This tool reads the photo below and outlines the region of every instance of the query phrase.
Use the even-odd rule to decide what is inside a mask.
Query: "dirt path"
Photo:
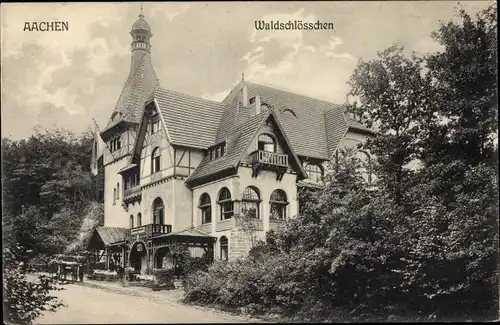
[[[184,305],[173,301],[153,292],[139,291],[134,294],[127,294],[122,290],[115,291],[110,289],[97,288],[75,284],[65,285],[66,290],[54,293],[69,307],[63,307],[55,313],[46,312],[35,323],[40,324],[82,324],[141,323],[230,323],[241,322],[245,323],[258,321],[242,317],[221,313],[203,308]]]

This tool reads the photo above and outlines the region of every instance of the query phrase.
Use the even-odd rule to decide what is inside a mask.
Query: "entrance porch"
[[[214,253],[214,245],[216,238],[211,236],[206,233],[192,227],[177,232],[161,233],[149,233],[149,236],[139,236],[136,232],[132,231],[126,240],[126,244],[130,249],[128,265],[133,267],[138,273],[143,274],[149,273],[154,269],[170,268],[175,267],[176,263],[175,251],[178,246],[187,246],[192,257],[200,257],[207,256],[213,259]],[[151,229],[156,229],[158,225],[148,225],[144,227]]]

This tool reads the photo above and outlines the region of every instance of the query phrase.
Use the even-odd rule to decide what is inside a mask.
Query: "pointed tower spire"
[[[151,62],[151,45],[150,40],[153,35],[149,23],[146,21],[143,10],[143,5],[141,2],[141,10],[138,18],[133,24],[130,33],[132,37],[131,48],[131,62],[129,75],[106,128],[107,129],[111,128],[118,124],[122,121],[134,123],[138,123],[143,107],[144,102],[159,84],[159,82]]]
[[[141,2],[141,7],[140,8],[141,10],[139,16],[140,18],[144,18],[145,17],[143,11],[143,2]]]

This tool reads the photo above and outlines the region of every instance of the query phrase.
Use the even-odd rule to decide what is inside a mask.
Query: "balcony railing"
[[[140,199],[141,197],[141,187],[139,186],[135,186],[135,187],[124,190],[123,195],[123,202],[126,204]]]
[[[272,152],[265,151],[261,150],[254,151],[251,155],[252,164],[260,163],[268,165],[272,165],[276,166],[287,167],[288,165],[288,156],[287,154],[283,154]]]
[[[124,197],[132,196],[140,193],[141,191],[141,187],[139,186],[138,186],[124,190]]]
[[[134,236],[139,235],[147,237],[154,237],[159,235],[168,234],[172,232],[172,227],[171,225],[159,224],[149,224],[141,226],[130,228],[129,231],[129,236]]]

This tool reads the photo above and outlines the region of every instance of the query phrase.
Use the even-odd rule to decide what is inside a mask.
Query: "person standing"
[[[83,282],[84,272],[83,265],[80,265],[78,268],[79,281],[82,282]]]

